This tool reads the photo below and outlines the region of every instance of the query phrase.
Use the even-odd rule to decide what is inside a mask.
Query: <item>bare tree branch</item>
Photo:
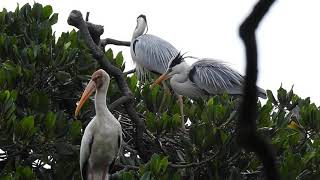
[[[129,41],[122,41],[110,38],[105,38],[107,39],[102,39],[100,43],[100,45],[102,48],[106,48],[104,47],[109,44],[120,46],[126,46],[130,47],[131,42]]]
[[[270,144],[263,138],[257,134],[256,128],[257,106],[256,108],[257,96],[257,90],[256,86],[257,76],[257,48],[256,43],[255,32],[260,22],[271,6],[275,0],[260,0],[256,5],[250,14],[241,25],[239,29],[240,36],[245,44],[247,60],[246,74],[245,78],[244,97],[241,108],[241,112],[239,120],[237,124],[238,141],[241,146],[250,151],[254,151],[263,163],[267,178],[275,180],[279,179],[279,173],[276,167],[275,158],[275,154]]]
[[[133,100],[132,98],[134,97],[127,96],[123,96],[121,97],[115,101],[111,104],[109,106],[109,110],[111,111],[117,107],[128,102],[129,101]]]
[[[99,63],[102,68],[107,71],[110,75],[114,77],[117,83],[120,90],[124,96],[128,96],[133,99],[132,93],[129,87],[121,70],[111,64],[104,54],[103,50],[97,45],[101,42],[99,37],[99,42],[95,42],[92,37],[89,31],[89,28],[91,25],[84,21],[81,12],[74,9],[70,14],[68,18],[68,24],[78,28],[89,49],[91,50],[93,56]],[[147,160],[148,156],[144,150],[143,138],[143,134],[145,130],[145,125],[143,120],[139,118],[138,114],[135,110],[133,101],[129,101],[125,103],[125,108],[132,121],[134,121],[136,127],[135,142],[136,147],[140,155],[143,160]],[[101,29],[100,33],[104,31]],[[99,26],[98,29],[101,27],[103,26]]]
[[[208,162],[209,162],[215,158],[220,151],[218,151],[218,152],[205,160],[204,160],[200,162],[196,162],[183,164],[179,164],[169,163],[169,166],[175,168],[184,168],[195,167],[200,166]]]

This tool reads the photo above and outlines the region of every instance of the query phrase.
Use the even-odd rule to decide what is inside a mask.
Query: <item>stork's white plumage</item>
[[[94,91],[96,91],[95,98],[95,107],[96,115],[90,122],[86,128],[81,142],[80,155],[80,168],[82,179],[87,180],[104,180],[109,178],[109,171],[116,159],[118,155],[121,146],[122,138],[122,131],[121,126],[119,122],[112,114],[108,109],[106,105],[106,96],[110,81],[110,77],[104,70],[100,69],[93,73],[92,77],[90,81],[84,91],[75,112],[76,117],[84,103]]]

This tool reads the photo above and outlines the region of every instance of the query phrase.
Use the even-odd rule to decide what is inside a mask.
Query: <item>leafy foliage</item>
[[[53,13],[52,7],[35,3],[32,7],[27,4],[11,13],[4,9],[0,12],[0,148],[5,152],[0,155],[0,179],[79,179],[80,175],[78,162],[80,142],[83,130],[94,114],[92,100],[84,106],[79,119],[74,119],[73,115],[76,103],[84,86],[88,81],[91,75],[99,66],[93,58],[77,32],[73,31],[64,33],[57,39],[51,28],[58,20],[58,14]],[[186,133],[180,130],[181,120],[179,107],[175,97],[159,86],[152,89],[140,85],[135,75],[127,75],[127,82],[135,97],[136,108],[146,123],[146,131],[144,135],[145,150],[150,154],[150,161],[142,162],[134,148],[134,129],[131,121],[121,106],[112,112],[121,121],[125,144],[118,165],[113,171],[113,178],[129,180],[136,179],[263,179],[262,163],[252,153],[244,152],[236,143],[235,122],[238,117],[239,99],[226,95],[215,96],[204,100],[184,100],[185,118],[190,121]],[[268,90],[268,101],[263,105],[258,101],[259,116],[257,120],[258,132],[269,138],[276,150],[279,169],[282,179],[320,179],[320,140],[319,136],[320,124],[320,109],[309,98],[303,99],[294,93],[292,89],[288,92],[280,86],[276,96]],[[112,63],[123,71],[125,67],[124,59],[121,52],[116,54],[110,49],[104,53]],[[108,105],[118,99],[121,95],[115,81],[111,79],[107,100]]]

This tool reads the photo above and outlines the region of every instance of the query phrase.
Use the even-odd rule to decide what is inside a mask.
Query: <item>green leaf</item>
[[[121,173],[121,179],[124,180],[134,180],[134,176],[133,176],[132,172],[125,172]]]
[[[109,48],[105,54],[106,58],[110,61],[114,60],[113,59],[113,52],[111,48]]]
[[[49,111],[51,112],[47,113],[45,124],[48,131],[52,131],[50,130],[54,129],[56,120],[56,116],[53,112]]]
[[[285,106],[286,104],[287,106],[287,91],[281,87],[280,87],[277,92],[278,92],[278,99],[281,105]]]
[[[121,67],[123,63],[123,58],[122,51],[120,51],[116,56],[115,60],[116,62],[117,67],[120,68],[121,68]]]
[[[152,172],[148,171],[147,172],[146,171],[140,179],[141,180],[150,180],[151,178],[151,173]]]
[[[28,116],[26,117],[21,120],[21,127],[26,131],[27,131],[31,130],[34,126],[34,117],[32,116]]]
[[[160,165],[160,156],[157,154],[153,154],[155,155],[152,155],[150,163],[150,168],[154,175],[158,175],[160,171],[161,166]]]
[[[34,3],[32,10],[32,13],[33,17],[34,17],[39,20],[40,20],[42,12],[43,5],[42,7],[42,5],[38,3]]]
[[[53,11],[51,6],[50,5],[46,5],[43,9],[42,14],[42,19],[44,20],[49,18]]]
[[[17,168],[16,173],[16,179],[20,179],[29,180],[36,179],[34,174],[33,173],[32,169],[29,167],[21,167],[21,166]]]
[[[162,158],[160,162],[160,172],[164,173],[165,172],[166,172],[168,165],[168,157],[167,156],[163,158]]]
[[[274,105],[278,105],[278,103],[273,94],[271,90],[267,90],[266,92],[267,92],[268,101],[269,99]]]
[[[57,23],[58,19],[58,15],[59,14],[55,13],[50,17],[49,21],[51,25],[53,25]]]
[[[153,87],[151,91],[152,101],[154,103],[156,103],[157,95],[160,89],[160,87],[161,86],[157,85]]]
[[[150,131],[155,132],[156,128],[155,121],[155,115],[153,113],[149,112],[148,112],[146,116],[146,123],[147,127]]]
[[[71,43],[70,41],[64,44],[64,50],[66,50],[70,47]]]
[[[130,89],[134,92],[137,87],[137,84],[138,80],[136,74],[132,75],[129,79],[128,77],[129,83],[128,82]]]
[[[173,123],[172,123],[174,128],[180,127],[182,119],[181,118],[179,114],[174,114],[172,118]]]
[[[29,116],[25,117],[21,120],[17,129],[17,134],[23,139],[27,139],[33,135],[35,131],[34,124],[34,117],[32,116]]]
[[[72,122],[70,133],[72,138],[78,138],[76,137],[80,136],[82,127],[82,125],[81,121],[77,120],[76,120]]]

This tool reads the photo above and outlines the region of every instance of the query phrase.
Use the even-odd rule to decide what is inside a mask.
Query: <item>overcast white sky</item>
[[[142,13],[147,16],[149,28],[148,33],[156,35],[172,43],[176,48],[194,56],[215,58],[227,62],[235,69],[244,74],[245,58],[243,45],[238,36],[238,27],[253,6],[256,0],[197,0],[192,1],[182,0],[163,0],[159,1],[145,0],[115,0],[104,1],[92,0],[88,1],[80,0],[76,1],[58,0],[38,0],[39,3],[52,5],[55,12],[59,13],[59,23],[53,27],[57,34],[72,29],[66,22],[69,13],[74,9],[80,10],[84,14],[89,10],[91,22],[104,25],[105,29],[104,37],[110,37],[121,40],[131,40],[132,33],[136,25],[136,17]],[[318,80],[320,74],[319,59],[320,28],[319,21],[320,13],[319,9],[320,0],[278,0],[274,5],[269,13],[263,20],[257,32],[259,55],[259,86],[274,91],[278,89],[281,83],[289,90],[294,83],[294,92],[303,97],[310,97],[313,102],[320,106],[320,86]],[[0,0],[0,8],[14,9],[18,2],[21,6],[27,2],[33,4],[34,0]],[[111,46],[116,52],[122,50],[128,65],[132,65],[129,48]]]

